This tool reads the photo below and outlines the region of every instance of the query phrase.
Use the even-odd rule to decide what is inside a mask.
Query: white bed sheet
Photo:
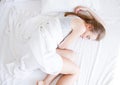
[[[78,4],[90,7],[101,17],[106,24],[106,28],[107,32],[105,39],[100,42],[91,41],[79,39],[75,41],[71,48],[72,49],[76,52],[75,61],[80,67],[81,70],[79,79],[76,83],[75,85],[109,85],[110,81],[111,83],[112,75],[112,71],[116,57],[117,57],[118,48],[120,41],[120,28],[119,30],[120,24],[120,16],[119,18],[120,12],[120,1],[118,0],[90,0],[92,1],[86,0],[80,0],[76,1],[72,0],[71,1],[75,2],[74,4],[70,2],[70,0],[68,2],[69,5],[64,4],[64,0],[59,1],[61,2],[59,6],[54,5],[55,3],[55,2],[53,3],[51,9],[50,9],[48,4],[49,11],[45,10],[47,7],[46,8],[42,7],[40,7],[40,13],[44,14],[44,13],[56,11],[67,11],[67,8],[69,12],[70,11],[72,10],[74,6],[78,5]],[[35,85],[36,81],[37,80],[41,80],[47,75],[39,70],[33,71],[32,71],[26,74],[25,72],[21,73],[21,74],[25,76],[21,77],[15,78],[14,79],[5,81],[5,79],[9,77],[7,74],[4,74],[4,70],[1,65],[0,71],[1,71],[0,79],[1,77],[0,85]],[[57,5],[57,1],[58,0],[43,0],[40,5],[44,5],[45,4],[44,1],[50,1],[47,3],[55,1]],[[2,44],[0,41],[0,46],[1,48]],[[9,61],[10,60],[9,58],[5,58]],[[44,9],[43,11],[41,8],[45,8]],[[37,4],[38,6],[37,2],[33,4]],[[60,5],[62,5],[62,7],[61,9]],[[34,11],[38,12],[38,10],[36,10]],[[30,1],[28,0],[27,0],[25,1]],[[56,8],[52,8],[54,7],[56,7]],[[2,59],[1,62],[3,62]],[[21,0],[23,1],[25,0]],[[37,9],[36,7],[35,9]],[[0,17],[2,17],[1,15]],[[39,9],[39,6],[38,7]]]

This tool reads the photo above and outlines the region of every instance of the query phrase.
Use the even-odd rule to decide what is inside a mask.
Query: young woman
[[[67,57],[72,57],[74,54],[74,52],[68,49],[68,48],[76,38],[80,37],[85,39],[86,38],[92,40],[96,40],[98,41],[102,39],[105,35],[105,31],[104,24],[97,15],[88,8],[87,7],[79,6],[75,8],[74,12],[67,12],[65,13],[65,17],[63,17],[60,21],[62,24],[63,30],[67,30],[67,33],[65,33],[65,37],[63,41],[61,42],[56,50],[56,51],[61,57],[63,61],[63,65],[60,73],[58,74],[63,74],[59,80],[58,81],[56,85],[73,85],[74,83],[77,79],[79,75],[80,71],[79,67],[73,62],[69,59],[65,57],[69,56]],[[42,81],[38,81],[37,84],[38,85],[50,85],[50,83],[59,75],[49,75]],[[69,31],[69,33],[66,37],[66,35]],[[64,25],[64,24],[66,25],[67,24],[66,28]],[[89,15],[86,15],[87,14]]]

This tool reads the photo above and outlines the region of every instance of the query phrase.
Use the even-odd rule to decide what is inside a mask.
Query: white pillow
[[[62,12],[73,11],[74,8],[79,5],[85,6],[89,7],[93,5],[90,5],[93,3],[88,0],[42,0],[42,8],[41,13],[44,14],[54,12]]]
[[[72,11],[75,6],[77,6],[77,5],[76,1],[72,0],[42,0],[42,8],[41,13],[43,14],[53,12],[58,12],[62,11],[63,12],[68,11]]]

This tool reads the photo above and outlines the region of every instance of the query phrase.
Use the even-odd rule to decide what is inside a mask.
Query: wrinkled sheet
[[[118,0],[93,0],[89,1],[89,0],[84,1],[82,0],[78,0],[78,3],[76,4],[74,6],[79,4],[82,5],[87,6],[93,9],[103,20],[106,24],[106,30],[107,32],[106,36],[102,41],[98,42],[94,41],[84,40],[80,38],[74,42],[71,46],[71,49],[75,51],[76,55],[74,59],[75,63],[79,65],[81,70],[79,79],[78,80],[75,85],[109,85],[112,79],[112,70],[118,53],[118,48],[120,41],[119,32],[120,34],[120,28],[119,30],[120,24],[120,16],[119,18],[120,12],[120,1]],[[21,0],[18,4],[17,0],[16,0],[15,6],[14,7],[10,2],[14,1],[14,0],[3,0],[0,5],[0,18],[4,16],[4,20],[0,19],[0,45],[0,85],[34,85],[36,84],[36,80],[43,80],[46,75],[46,74],[39,70],[29,71],[22,71],[17,68],[13,71],[17,72],[17,76],[10,75],[9,70],[13,68],[8,69],[8,67],[13,67],[14,69],[14,63],[11,63],[6,66],[6,63],[13,62],[18,63],[19,60],[20,59],[13,54],[9,55],[7,54],[14,53],[15,53],[15,49],[13,52],[9,52],[8,45],[6,40],[6,36],[3,36],[10,32],[9,31],[8,29],[3,35],[5,28],[7,29],[9,24],[13,24],[12,21],[9,21],[11,23],[7,24],[8,20],[8,18],[10,18],[9,20],[18,20],[15,18],[21,18],[19,22],[26,20],[31,17],[36,16],[41,13],[42,9],[40,1],[36,0],[32,2],[32,0],[25,0],[25,2],[20,4]],[[73,5],[66,6],[68,5],[63,4],[61,8],[65,8],[65,9],[60,9],[60,11],[66,11],[66,9],[66,7],[68,8],[71,6],[73,7]],[[24,14],[20,17],[13,16],[15,17],[11,19],[12,15],[12,18],[14,13],[18,13],[14,15]],[[5,2],[10,1],[9,5],[8,3],[3,6],[3,3],[7,3]],[[15,26],[19,26],[19,24],[15,23],[14,24]],[[61,4],[64,3],[64,0],[63,1],[61,0]],[[13,46],[11,42],[9,46]],[[15,10],[15,7],[16,6],[18,10]],[[72,9],[68,9],[69,12]],[[53,9],[57,11],[57,6],[56,9]],[[42,1],[42,5],[44,4]],[[57,1],[56,4],[58,4]],[[11,10],[13,11],[8,11]],[[20,65],[22,64],[17,64]]]

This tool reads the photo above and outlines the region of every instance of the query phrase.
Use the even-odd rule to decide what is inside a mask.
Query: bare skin
[[[61,77],[58,81],[56,85],[73,85],[74,83],[77,79],[77,76],[78,78],[80,72],[79,67],[68,58],[65,57],[69,57],[73,56],[70,54],[73,54],[73,52],[69,50],[67,50],[69,46],[70,45],[72,44],[74,40],[78,38],[80,35],[81,34],[85,31],[84,23],[83,21],[80,20],[82,19],[76,18],[72,20],[71,25],[72,30],[71,34],[68,35],[62,43],[60,43],[58,48],[60,48],[55,51],[60,55],[63,60],[63,67],[60,73],[61,74],[63,74],[63,76],[61,76]],[[50,85],[51,82],[55,79],[57,75],[53,76],[54,75],[48,75],[43,81],[39,81],[37,84],[38,85]],[[82,28],[84,27],[84,29],[80,30],[77,26],[79,26],[83,27]],[[78,25],[76,26],[76,23]],[[74,68],[74,72],[73,70]]]
[[[72,62],[68,59],[64,57],[62,57],[63,61],[63,67],[60,73],[63,74],[64,74],[58,81],[56,85],[73,85],[76,80],[78,77],[80,72],[78,66]],[[57,76],[48,75],[46,79],[42,81],[40,81],[39,80],[38,85],[50,85],[51,81]],[[73,70],[74,68],[74,72]]]
[[[58,48],[60,49],[56,49],[56,52],[60,55],[63,60],[63,67],[60,73],[61,74],[62,74],[61,78],[58,81],[56,85],[73,85],[74,83],[77,79],[79,75],[80,71],[79,67],[73,62],[72,63],[72,59],[69,57],[72,57],[74,54],[74,52],[70,50],[68,50],[68,48],[73,42],[73,41],[79,37],[90,39],[95,40],[97,36],[97,35],[94,34],[90,32],[91,26],[92,25],[87,24],[81,19],[76,17],[76,18],[71,21],[71,25],[72,31],[65,39],[62,43],[60,43]],[[39,81],[38,80],[37,85],[50,85],[53,80],[58,76],[60,75],[48,75],[43,81]],[[79,6],[75,8],[74,12],[79,13],[81,9],[83,11],[88,11],[89,14],[90,12],[90,17],[93,18],[93,17],[97,19],[95,20],[101,21],[92,11],[85,7]],[[73,70],[74,68],[74,72]]]
[[[75,68],[76,67],[78,68],[76,70],[78,69],[78,71],[76,71],[77,73],[76,74],[79,74],[79,68],[77,67],[77,65],[74,64],[72,61],[72,57],[74,55],[74,52],[71,50],[56,49],[56,51],[59,55],[61,55],[61,56],[66,56],[66,57],[62,57],[65,62],[64,62],[65,64],[70,64],[71,63],[72,65],[75,66],[75,67],[72,67]],[[43,81],[39,81],[37,82],[37,85],[50,85],[54,79],[60,75],[47,75],[47,77]],[[63,72],[65,72],[64,74],[67,74],[67,72],[65,71],[66,68],[70,68],[71,67],[71,64],[70,67],[69,66],[67,67],[65,66],[65,67],[63,67],[64,70],[63,71],[61,71],[61,74],[63,74]],[[61,79],[57,85],[61,85]],[[72,73],[70,74],[71,75],[71,77],[74,75]],[[72,68],[71,71],[73,71]],[[62,78],[62,81],[64,78]],[[78,75],[76,75],[77,77]],[[67,77],[65,77],[66,79]],[[73,78],[74,80],[76,80]],[[77,78],[75,77],[75,78]],[[66,82],[68,82],[66,81]],[[67,58],[66,57],[67,57]],[[75,74],[74,74],[75,75]],[[62,75],[63,76],[63,75]],[[70,77],[70,76],[69,76]],[[71,80],[70,80],[71,81]],[[72,82],[71,82],[72,83]],[[73,82],[74,83],[74,82]],[[59,84],[60,83],[60,84]],[[65,84],[66,85],[66,84]],[[70,84],[69,85],[70,85]],[[72,84],[71,85],[72,85]]]
[[[74,10],[74,12],[79,14],[80,13],[87,14],[91,19],[94,18],[103,25],[105,26],[105,24],[102,19],[98,16],[97,15],[97,14],[90,9],[86,7],[82,6],[77,6]]]

